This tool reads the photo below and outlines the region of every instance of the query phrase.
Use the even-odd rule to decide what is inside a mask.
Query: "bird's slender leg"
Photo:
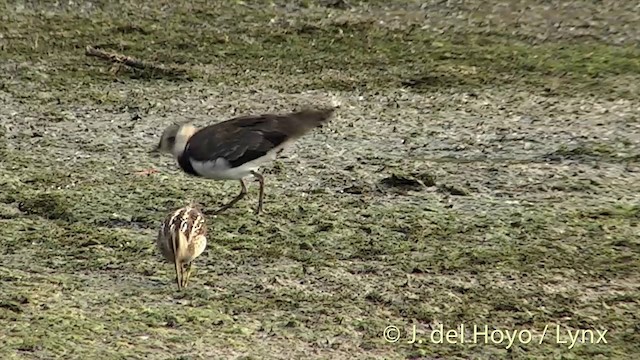
[[[216,215],[230,208],[231,207],[240,200],[247,194],[247,189],[245,184],[243,180],[241,178],[240,180],[241,188],[241,192],[232,200],[228,203],[224,205],[218,210],[213,214]]]
[[[256,171],[252,171],[253,176],[258,180],[259,184],[259,197],[258,206],[255,212],[256,215],[262,212],[263,205],[264,191],[264,177]]]
[[[181,290],[182,288],[183,278],[182,274],[183,276],[182,270],[183,272],[182,264],[178,261],[174,261],[176,274],[176,280],[178,288],[178,290]]]
[[[191,275],[192,267],[192,262],[191,262],[185,265],[185,273],[183,287],[186,288]]]

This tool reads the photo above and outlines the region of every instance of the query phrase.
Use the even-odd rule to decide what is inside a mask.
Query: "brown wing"
[[[199,236],[207,236],[207,229],[205,221],[204,215],[201,211],[194,207],[189,207],[188,216],[188,221],[190,225],[188,238],[195,238]]]
[[[194,238],[201,235],[206,235],[207,230],[205,223],[204,216],[201,211],[194,207],[186,206],[175,211],[167,216],[163,222],[161,230],[162,236],[167,238],[172,237],[177,237],[179,232],[185,235],[187,239]]]

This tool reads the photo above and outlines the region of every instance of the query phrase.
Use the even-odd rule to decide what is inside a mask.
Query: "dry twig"
[[[103,50],[95,48],[87,45],[85,53],[88,56],[92,56],[107,61],[118,64],[122,64],[138,70],[154,72],[167,76],[174,77],[183,77],[187,76],[187,72],[181,69],[167,68],[161,65],[158,65],[142,61],[125,55],[107,52]]]
[[[145,176],[157,173],[159,173],[160,172],[156,169],[152,169],[147,169],[140,171],[134,173],[134,175],[139,176]]]

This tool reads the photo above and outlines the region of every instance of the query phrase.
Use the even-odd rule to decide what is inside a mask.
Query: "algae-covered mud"
[[[104,1],[54,2],[0,1],[0,357],[4,359],[369,359],[550,359],[628,359],[640,352],[638,329],[640,289],[640,96],[640,17],[635,1],[510,2],[414,1],[173,2],[139,0],[119,3]],[[154,247],[160,222],[169,212],[193,200],[213,210],[237,195],[239,183],[201,180],[182,174],[171,157],[148,154],[170,122],[190,121],[199,126],[246,114],[288,111],[310,105],[324,106],[338,100],[341,104],[330,124],[304,137],[263,170],[266,183],[265,214],[253,216],[258,184],[250,183],[248,196],[224,214],[208,218],[209,246],[196,262],[188,289],[177,292],[173,270]],[[110,63],[85,54],[87,46],[181,71],[181,76]]]

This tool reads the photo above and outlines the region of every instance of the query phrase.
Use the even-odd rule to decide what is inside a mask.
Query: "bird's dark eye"
[[[173,143],[175,142],[176,138],[175,136],[172,136],[167,138],[168,142]]]

